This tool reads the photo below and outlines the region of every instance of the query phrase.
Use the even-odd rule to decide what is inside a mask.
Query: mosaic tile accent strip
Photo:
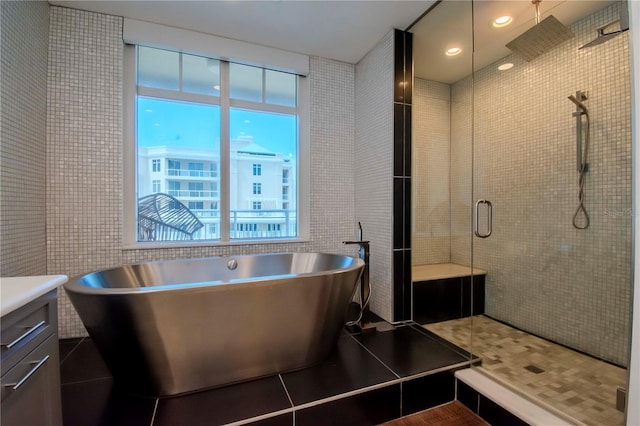
[[[527,333],[484,316],[476,316],[471,318],[448,321],[426,325],[424,327],[457,345],[473,353],[482,359],[482,368],[493,377],[520,392],[529,398],[558,410],[576,420],[590,426],[610,425],[624,425],[624,414],[616,409],[616,392],[618,387],[627,388],[627,370],[589,356]]]
[[[47,62],[49,31],[49,7],[46,1],[2,1],[0,5],[1,57],[0,81],[2,105],[0,116],[0,130],[2,137],[0,148],[0,258],[0,276],[46,275],[46,152]]]
[[[371,270],[370,275],[372,291],[370,306],[371,310],[389,322],[393,322],[393,204],[393,78],[394,66],[393,29],[356,66],[356,146],[355,150],[356,200],[356,221],[362,221],[365,239],[371,240]]]
[[[311,149],[311,242],[259,245],[211,246],[137,250],[123,250],[121,241],[122,211],[122,69],[123,63],[122,18],[66,8],[52,7],[50,33],[48,143],[47,149],[48,187],[47,221],[48,225],[48,273],[75,276],[96,270],[144,261],[225,255],[279,252],[316,251],[357,255],[356,248],[340,243],[355,236],[354,211],[354,176],[352,167],[354,155],[354,65],[318,58],[311,58],[309,81],[311,101],[310,117]],[[86,331],[65,294],[61,290],[59,308],[60,337],[86,336]]]
[[[475,73],[472,88],[468,78],[452,87],[452,123],[462,123],[452,129],[452,172],[462,171],[461,182],[470,179],[465,165],[456,163],[460,145],[473,150],[473,198],[490,200],[493,204],[493,235],[486,239],[473,238],[473,265],[487,270],[486,314],[549,339],[620,365],[628,364],[632,242],[631,217],[631,106],[628,32],[599,45],[582,51],[577,49],[595,37],[597,28],[618,19],[620,7],[626,7],[625,3],[618,2],[570,26],[576,36],[528,63],[514,54]],[[591,218],[591,227],[582,231],[572,227],[572,218],[578,204],[578,173],[576,169],[574,105],[566,98],[578,90],[586,91],[589,97],[585,102],[592,117],[585,204]],[[470,232],[469,189],[452,181],[453,226],[452,231],[452,263],[468,264],[463,258],[469,256],[471,240],[458,231]],[[474,130],[473,145],[457,143],[469,138],[469,117],[464,122],[457,119],[472,97],[474,101],[473,110]],[[507,60],[516,64],[510,71],[500,72],[496,66]],[[455,212],[458,200],[463,202],[464,210]]]

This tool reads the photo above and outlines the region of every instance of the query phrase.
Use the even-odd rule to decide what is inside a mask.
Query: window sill
[[[223,247],[232,246],[255,245],[288,244],[301,244],[310,242],[310,238],[283,238],[281,239],[246,239],[234,241],[210,241],[204,240],[200,241],[196,240],[182,241],[143,242],[125,243],[122,250],[166,249],[197,247]]]

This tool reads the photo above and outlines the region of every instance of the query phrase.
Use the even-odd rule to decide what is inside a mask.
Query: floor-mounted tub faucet
[[[368,306],[371,295],[371,291],[369,279],[369,268],[370,246],[370,241],[362,239],[362,227],[359,221],[358,223],[359,229],[359,241],[343,241],[343,244],[352,245],[358,245],[359,247],[358,253],[360,259],[362,259],[365,263],[364,269],[360,279],[360,312],[356,320],[346,324],[349,326],[358,325],[362,330],[364,327],[364,321],[363,319],[369,311]]]

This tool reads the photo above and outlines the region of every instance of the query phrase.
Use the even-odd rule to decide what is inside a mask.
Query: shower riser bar
[[[584,163],[583,158],[583,117],[586,113],[585,109],[580,107],[581,106],[576,105],[576,111],[571,115],[576,118],[576,157],[577,171],[580,172],[583,170],[583,164],[584,166],[584,171],[588,171],[588,163]],[[581,102],[587,99],[585,92],[577,91],[575,97],[579,102]]]

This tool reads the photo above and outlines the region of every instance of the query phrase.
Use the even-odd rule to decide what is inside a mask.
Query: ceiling
[[[414,36],[414,71],[416,77],[451,84],[470,74],[472,67],[472,50],[475,49],[473,56],[473,66],[477,71],[512,53],[505,45],[535,25],[535,9],[530,0],[487,0],[475,1],[472,12],[471,1],[443,0],[410,29]],[[605,7],[615,1],[575,0],[554,1],[545,0],[540,3],[541,20],[552,14],[562,23],[567,26]],[[491,26],[492,20],[505,15],[513,16],[512,24],[497,30]],[[446,56],[444,51],[453,46],[462,47],[462,54],[455,56]],[[472,32],[472,20],[474,27]]]
[[[436,0],[408,1],[397,0],[313,1],[268,0],[264,1],[204,0],[199,1],[165,0],[146,0],[142,1],[126,0],[99,1],[89,0],[49,0],[50,4],[120,16],[182,28],[314,56],[322,57],[354,64],[361,59],[393,28],[406,29],[433,4]]]
[[[476,71],[510,54],[505,44],[535,25],[535,9],[530,0],[475,0],[472,9],[470,0],[444,0],[417,22],[418,18],[435,4],[436,0],[352,0],[202,0],[198,1],[182,0],[48,0],[51,4],[137,19],[211,34],[299,53],[355,64],[367,54],[391,28],[408,29],[414,34],[414,64],[416,77],[452,84],[471,73],[473,49],[473,63]],[[545,0],[540,3],[541,20],[552,14],[566,26],[614,2],[591,0]],[[493,19],[505,15],[513,16],[513,23],[501,29],[495,29],[490,24]],[[464,53],[453,57],[444,56],[445,49],[455,45],[460,46]]]

